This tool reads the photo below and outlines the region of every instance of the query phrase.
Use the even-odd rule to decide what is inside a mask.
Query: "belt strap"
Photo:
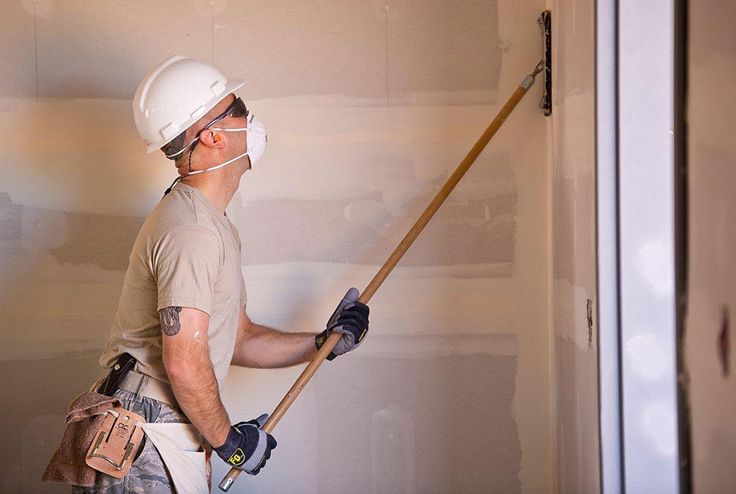
[[[174,394],[169,384],[134,370],[130,370],[119,384],[119,388],[165,403],[173,407],[178,408],[177,402]]]

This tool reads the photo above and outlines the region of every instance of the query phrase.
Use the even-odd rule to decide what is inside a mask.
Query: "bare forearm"
[[[232,365],[259,368],[280,368],[295,365],[309,361],[316,355],[315,340],[315,333],[289,333],[253,323],[251,323],[247,332],[238,339],[232,359]]]
[[[214,372],[208,360],[207,362],[190,362],[178,364],[177,370],[169,370],[169,378],[178,403],[192,423],[212,446],[217,447],[224,443],[230,428],[230,422],[229,417],[221,401],[218,387]]]

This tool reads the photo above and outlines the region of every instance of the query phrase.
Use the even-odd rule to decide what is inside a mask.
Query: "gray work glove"
[[[268,418],[269,414],[263,414],[256,419],[245,422],[240,422],[232,426],[224,444],[219,447],[213,449],[226,463],[251,475],[256,475],[271,456],[271,450],[276,448],[277,442],[273,436],[261,430]]]
[[[328,321],[326,329],[315,337],[316,348],[320,349],[331,333],[339,333],[343,335],[326,359],[331,361],[339,355],[346,353],[358,347],[367,333],[369,324],[369,306],[358,301],[359,293],[358,288],[350,288],[345,295]]]

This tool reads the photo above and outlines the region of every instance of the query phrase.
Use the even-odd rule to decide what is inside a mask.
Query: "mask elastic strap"
[[[185,177],[198,174],[217,170],[235,162],[236,161],[250,154],[246,151],[246,152],[227,161],[223,163],[213,167],[201,170],[192,171],[183,175],[178,176],[166,190],[164,194],[165,196],[172,190],[176,183]]]
[[[251,129],[245,128],[246,127],[242,128],[214,128],[208,129],[206,130],[211,130],[225,132],[250,132]]]
[[[216,170],[228,165],[244,157],[249,155],[249,151],[246,150],[244,153],[216,166],[201,170],[191,171],[181,177],[185,177],[190,175],[194,175],[202,173]],[[213,128],[207,130],[213,130],[225,132],[239,132],[248,131],[248,128]]]
[[[248,150],[242,154],[231,159],[223,163],[206,169],[193,171],[181,176],[182,178],[187,176],[194,175],[206,172],[214,171],[218,169],[222,168],[248,155]]]
[[[181,148],[178,152],[171,154],[165,154],[165,157],[172,158],[181,154],[198,140],[199,140],[199,136],[197,136],[189,143]],[[249,129],[245,128],[228,129],[218,128],[213,128],[211,129],[202,129],[205,130],[216,130],[226,132],[245,131],[249,131]],[[248,123],[252,123],[255,114],[250,114],[250,116],[248,119]]]

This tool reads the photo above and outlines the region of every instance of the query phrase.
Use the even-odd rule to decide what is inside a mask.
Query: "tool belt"
[[[129,354],[125,353],[120,356],[111,369],[109,374],[103,381],[98,390],[99,393],[111,396],[119,389],[121,389],[165,403],[170,406],[175,408],[179,408],[174,394],[170,385],[166,383],[134,370],[137,360]]]
[[[85,458],[86,464],[93,469],[121,479],[128,473],[144,442],[144,432],[141,426],[146,423],[145,417],[121,407],[115,407],[107,411],[103,421],[96,433]],[[157,400],[176,407],[176,400],[170,385],[133,370],[137,359],[126,353],[119,357],[98,389],[98,393],[111,396],[120,388],[136,394]]]

